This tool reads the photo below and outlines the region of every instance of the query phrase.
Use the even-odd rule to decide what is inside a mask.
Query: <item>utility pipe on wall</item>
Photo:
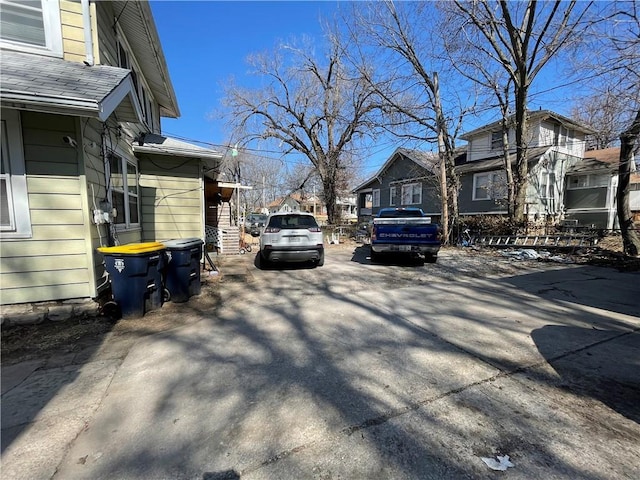
[[[90,66],[94,66],[93,45],[93,41],[91,27],[90,0],[81,0],[82,13],[83,19],[83,24],[85,47],[86,58],[85,63]]]

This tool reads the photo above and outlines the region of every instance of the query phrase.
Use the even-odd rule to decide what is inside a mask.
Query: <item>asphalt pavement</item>
[[[147,314],[150,322],[159,315],[190,316],[185,326],[142,337],[123,346],[107,336],[103,345],[72,363],[34,360],[2,368],[2,478],[21,479],[429,479],[497,478],[522,479],[636,479],[640,471],[640,275],[606,268],[460,256],[454,250],[442,253],[437,265],[371,264],[364,248],[328,250],[325,267],[258,270],[249,255],[226,260],[221,266],[221,279],[202,289],[205,296],[215,291],[222,301],[206,308],[196,301]]]

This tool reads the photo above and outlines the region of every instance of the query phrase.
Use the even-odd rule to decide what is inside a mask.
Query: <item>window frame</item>
[[[107,156],[105,169],[108,175],[108,197],[112,206],[116,208],[113,198],[115,193],[123,196],[124,218],[124,222],[117,223],[114,218],[114,224],[116,229],[120,231],[141,229],[141,225],[140,221],[141,215],[140,175],[137,160],[128,158],[119,151],[111,151]],[[122,177],[122,187],[114,187],[113,182],[113,174],[111,166],[113,157],[119,159],[120,166],[120,170]],[[134,166],[136,183],[135,188],[135,194],[130,192],[128,166]],[[136,198],[136,210],[137,222],[131,222],[131,198]]]
[[[151,131],[155,131],[154,120],[154,109],[155,99],[144,77],[140,74],[141,70],[129,46],[121,32],[119,32],[117,40],[117,59],[119,67],[131,70],[132,80],[138,104],[146,125]]]
[[[479,201],[502,200],[507,198],[506,175],[504,171],[500,170],[493,170],[495,171],[481,172],[474,174],[473,178],[472,201]],[[478,186],[478,180],[482,177],[489,177],[488,185],[497,184],[496,178],[502,177],[504,185],[504,193],[500,196],[491,195],[496,192],[495,190],[491,191],[487,188],[483,189],[486,193],[486,197],[479,197],[477,194],[479,188],[483,188],[482,186]]]
[[[490,145],[491,151],[501,150],[503,147],[503,140],[502,131],[493,131],[491,132],[490,141]]]
[[[32,232],[26,174],[26,168],[24,156],[20,113],[16,110],[2,109],[0,126],[2,139],[2,156],[7,155],[8,159],[3,158],[10,171],[2,175],[7,183],[7,196],[10,209],[10,224],[4,227],[0,226],[0,238],[5,239],[32,238]]]
[[[395,206],[397,205],[396,201],[397,193],[397,187],[395,186],[391,186],[389,192],[390,190],[390,198],[389,205],[391,206]]]
[[[401,205],[422,205],[422,182],[414,182],[412,183],[403,184],[401,190]],[[405,201],[407,197],[404,192],[411,187],[410,198],[409,202]],[[414,201],[414,197],[416,194],[416,190],[417,188],[418,201]]]
[[[608,188],[610,185],[610,181],[605,175],[599,174],[581,174],[577,175],[567,175],[567,190],[576,190],[598,188]],[[570,182],[574,179],[585,178],[585,184],[583,185],[572,186]],[[604,184],[598,184],[597,179],[601,177],[606,180]]]
[[[379,207],[380,207],[380,189],[373,189],[372,192],[372,205],[374,208]]]
[[[555,199],[557,190],[556,185],[556,173],[552,170],[542,170],[540,173],[540,178],[539,182],[540,186],[540,197],[544,199]]]
[[[41,0],[44,36],[45,38],[45,45],[41,46],[30,44],[15,40],[7,40],[0,37],[0,46],[8,49],[58,57],[63,57],[63,51],[62,28],[59,0]],[[10,0],[3,0],[2,4],[12,4],[24,7],[24,6]]]

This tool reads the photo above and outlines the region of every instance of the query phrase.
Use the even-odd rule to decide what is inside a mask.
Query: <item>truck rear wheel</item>
[[[425,254],[425,263],[436,263],[437,259],[437,255],[429,254]]]
[[[370,257],[372,262],[378,262],[380,259],[380,254],[371,249],[370,253]]]

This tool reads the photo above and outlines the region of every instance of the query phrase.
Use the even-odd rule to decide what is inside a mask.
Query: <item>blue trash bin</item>
[[[167,264],[165,282],[165,286],[169,293],[170,300],[174,302],[186,302],[191,296],[200,294],[201,290],[201,268],[200,263],[202,256],[202,250],[204,242],[199,238],[188,238],[184,239],[176,239],[163,242],[166,249]]]
[[[135,243],[112,247],[101,247],[97,249],[104,257],[104,263],[109,276],[113,297],[123,318],[144,316],[145,312],[162,307],[163,301],[163,278],[166,261],[164,252],[165,248],[163,244],[158,242],[149,242],[145,243]]]

